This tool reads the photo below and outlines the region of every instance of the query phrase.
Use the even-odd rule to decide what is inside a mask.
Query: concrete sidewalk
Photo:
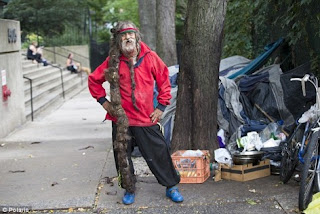
[[[165,187],[160,186],[148,170],[143,160],[139,158],[134,160],[138,176],[136,199],[134,204],[125,207],[121,202],[124,191],[117,186],[116,173],[113,157],[111,138],[111,125],[109,121],[103,123],[105,111],[90,95],[87,89],[72,99],[67,101],[58,109],[44,117],[33,122],[29,122],[5,138],[0,140],[0,168],[1,172],[0,187],[0,206],[13,207],[19,206],[23,207],[28,206],[32,209],[32,213],[44,213],[48,212],[61,213],[153,213],[275,213],[296,213],[298,201],[298,182],[292,181],[285,185],[281,184],[278,176],[273,175],[268,177],[245,182],[240,182],[223,180],[215,183],[211,177],[202,184],[179,184],[180,189],[185,199],[184,203],[176,204],[165,197]]]

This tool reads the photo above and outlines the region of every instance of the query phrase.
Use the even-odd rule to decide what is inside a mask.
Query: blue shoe
[[[130,193],[126,191],[122,199],[123,204],[128,205],[132,204],[132,202],[133,204],[135,199],[135,195],[134,193]]]
[[[173,187],[168,189],[168,187],[166,191],[166,196],[169,197],[172,201],[177,202],[175,203],[182,202],[184,199],[182,195],[181,195],[178,189],[179,188],[175,186]]]

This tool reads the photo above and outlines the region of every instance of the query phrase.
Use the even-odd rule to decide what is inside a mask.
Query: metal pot
[[[259,151],[249,151],[247,152],[235,153],[233,157],[233,163],[237,165],[240,165],[252,163],[253,165],[258,164],[260,160],[261,160],[264,153],[265,152]]]

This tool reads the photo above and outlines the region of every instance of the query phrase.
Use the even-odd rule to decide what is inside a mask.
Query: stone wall
[[[4,137],[21,125],[25,122],[24,90],[24,84],[22,72],[21,55],[21,48],[20,23],[17,21],[0,19],[0,71],[6,70],[6,80],[7,86],[11,92],[11,96],[9,96],[7,100],[3,100],[3,87],[0,88],[1,95],[0,102],[0,138]],[[2,78],[0,78],[1,84],[2,87]]]

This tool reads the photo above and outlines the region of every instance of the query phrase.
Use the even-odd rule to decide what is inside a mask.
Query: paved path
[[[185,198],[184,202],[180,204],[175,204],[165,197],[165,187],[160,186],[152,175],[148,175],[148,171],[143,160],[135,158],[136,167],[140,174],[137,185],[136,202],[132,205],[126,206],[121,203],[123,192],[117,185],[111,141],[111,127],[110,122],[103,122],[105,112],[100,105],[90,95],[87,89],[72,99],[67,101],[59,108],[42,118],[27,123],[5,138],[0,140],[0,169],[1,173],[0,186],[0,206],[30,206],[35,214],[52,211],[56,213],[136,213],[184,213],[296,213],[298,201],[298,185],[295,181],[291,181],[286,185],[280,184],[278,176],[271,176],[246,182],[240,182],[223,180],[215,183],[211,177],[203,184],[179,184],[180,189]]]

